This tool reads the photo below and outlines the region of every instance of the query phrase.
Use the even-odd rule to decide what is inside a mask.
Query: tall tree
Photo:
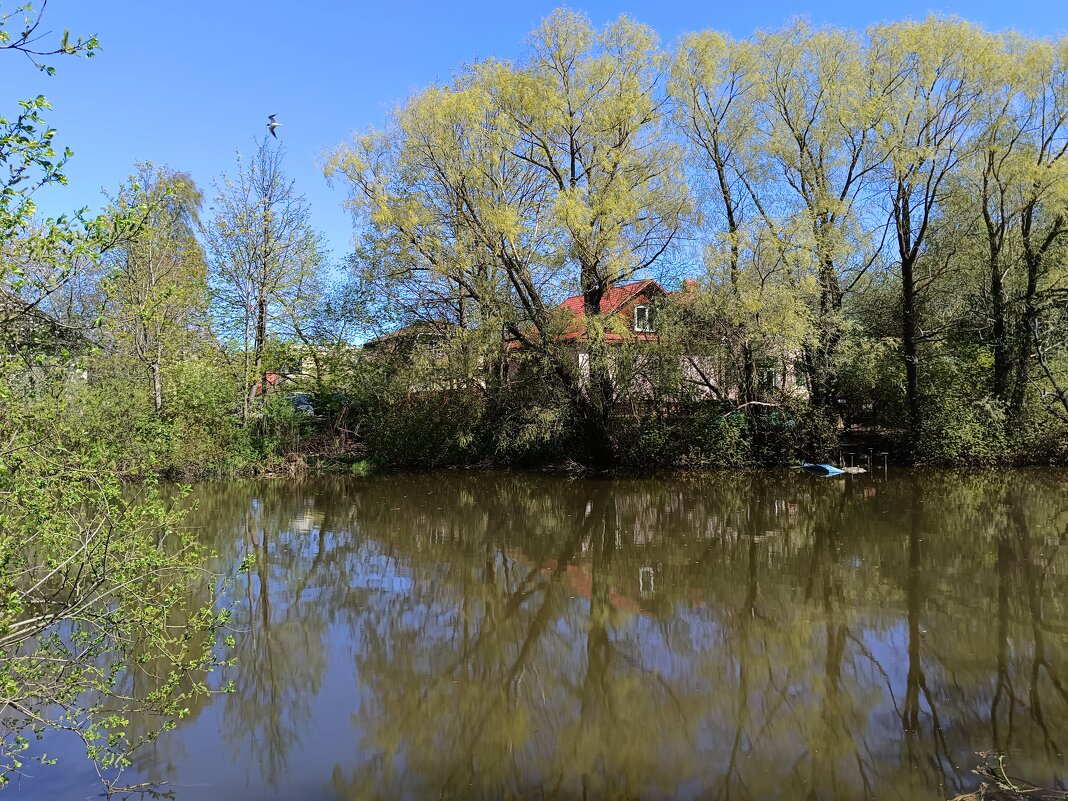
[[[818,408],[832,404],[834,396],[834,363],[841,335],[843,299],[877,259],[885,226],[865,210],[873,191],[873,180],[886,155],[873,146],[874,132],[887,113],[887,99],[893,86],[892,79],[875,71],[866,59],[857,34],[832,28],[813,29],[799,21],[781,31],[757,35],[754,45],[759,55],[755,65],[763,96],[758,108],[760,144],[757,157],[764,162],[761,184],[747,183],[765,223],[776,237],[784,258],[796,272],[795,282],[810,299],[816,332],[813,343],[805,349],[805,364],[811,399]]]
[[[189,175],[142,162],[114,202],[117,210],[144,207],[144,222],[134,237],[108,255],[115,270],[104,282],[106,327],[121,351],[143,366],[147,376],[154,408],[158,415],[163,409],[163,369],[166,358],[178,352],[194,333],[193,326],[206,310],[207,282],[205,254],[196,237],[202,196]]]
[[[1026,171],[1023,175],[1019,221],[1024,267],[1024,282],[1021,313],[1017,316],[1015,339],[1017,345],[1012,370],[1012,393],[1010,399],[1010,417],[1016,421],[1021,417],[1033,362],[1031,345],[1040,346],[1032,337],[1041,324],[1044,309],[1054,321],[1068,294],[1068,275],[1064,255],[1068,247],[1068,36],[1053,42],[1037,42],[1026,50],[1024,71],[1031,76],[1020,98],[1018,116],[1027,133],[1025,156]]]
[[[991,393],[1017,423],[1021,417],[1034,354],[1034,328],[1046,304],[1063,287],[1064,275],[1058,275],[1056,254],[1068,234],[1063,211],[1068,193],[1064,163],[1068,155],[1068,79],[1065,68],[1068,42],[1033,41],[1012,33],[991,38],[997,48],[982,67],[983,91],[976,104],[974,146],[953,177],[961,186],[961,200],[946,212],[968,226],[972,215],[978,218],[983,241],[979,261],[984,264],[990,348],[993,356]],[[977,258],[964,244],[960,267],[967,270],[966,261]]]
[[[533,32],[530,51],[522,64],[483,63],[470,68],[450,87],[428,89],[411,100],[396,114],[385,133],[373,133],[335,151],[326,170],[342,174],[351,185],[354,211],[377,231],[380,245],[413,271],[429,277],[448,275],[479,308],[482,318],[498,320],[512,337],[545,357],[582,418],[592,458],[602,463],[612,460],[609,424],[613,398],[600,304],[607,290],[659,261],[677,236],[691,207],[678,148],[667,138],[662,72],[665,60],[652,31],[623,17],[597,32],[582,14],[557,11]],[[588,376],[556,341],[561,322],[551,311],[561,289],[577,289],[582,295],[587,326]]]
[[[683,37],[673,62],[670,89],[674,104],[675,124],[688,144],[697,172],[708,175],[710,188],[700,194],[705,224],[719,234],[713,258],[726,260],[727,283],[736,313],[729,318],[739,319],[740,352],[742,367],[739,395],[748,409],[757,398],[756,366],[752,338],[756,320],[744,311],[747,302],[743,269],[747,249],[751,249],[753,235],[746,216],[754,212],[746,187],[753,180],[748,174],[753,167],[752,149],[756,139],[756,105],[761,96],[753,65],[754,53],[750,43],[733,41],[714,31],[705,31]]]
[[[294,294],[306,283],[306,277],[320,267],[321,257],[318,237],[310,225],[309,208],[304,197],[295,191],[294,183],[283,174],[283,149],[264,137],[250,161],[239,160],[236,174],[219,181],[207,237],[211,262],[211,280],[218,322],[223,332],[239,347],[244,419],[248,421],[256,395],[268,387],[266,352],[267,340],[275,321],[280,318],[286,305],[295,302]]]
[[[980,79],[983,61],[991,56],[993,47],[982,31],[969,23],[932,17],[922,22],[902,22],[873,28],[870,34],[870,60],[879,85],[893,87],[889,108],[876,128],[877,146],[882,155],[879,181],[887,203],[890,225],[895,240],[894,257],[900,273],[902,300],[902,350],[905,369],[909,437],[915,446],[924,429],[919,364],[922,335],[919,304],[927,281],[917,271],[951,176],[972,143],[972,124],[983,84]]]

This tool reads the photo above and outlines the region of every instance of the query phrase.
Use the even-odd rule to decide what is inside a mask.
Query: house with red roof
[[[673,295],[652,278],[611,287],[602,294],[600,306],[602,341],[608,346],[617,347],[627,343],[656,341],[658,337],[656,325],[657,308]],[[584,299],[581,294],[566,298],[555,310],[561,318],[562,329],[555,337],[555,341],[573,350],[580,369],[585,377],[589,376],[589,328]],[[507,350],[514,354],[523,351],[523,344],[513,339],[507,345]],[[518,363],[510,362],[508,369],[509,375],[514,375],[519,368]]]
[[[688,279],[679,291],[670,292],[654,279],[645,279],[611,287],[604,292],[600,302],[601,342],[612,348],[659,341],[658,312],[668,304],[684,305],[696,297],[696,282]],[[428,355],[432,362],[443,360],[439,350],[452,324],[418,322],[368,342],[363,346],[367,359],[389,356],[412,359],[418,353]],[[735,365],[723,363],[724,354],[694,354],[683,355],[681,367],[684,378],[698,397],[737,400],[736,380],[729,379]],[[557,316],[554,341],[571,351],[582,375],[589,378],[589,324],[583,296],[579,294],[564,299],[555,309]],[[761,386],[767,391],[805,392],[795,378],[792,360],[785,358],[761,366]],[[524,343],[517,338],[505,342],[505,352],[510,355],[499,366],[508,379],[516,376],[522,371]],[[431,381],[412,388],[424,390],[441,389]],[[525,339],[537,341],[532,331],[527,330]],[[649,395],[655,395],[653,386],[645,384]],[[641,359],[640,353],[630,353],[630,358]],[[642,395],[642,387],[631,385]],[[640,376],[630,380],[648,381]]]
[[[605,332],[604,339],[607,344],[618,345],[626,340],[649,341],[656,339],[655,318],[656,305],[671,294],[653,279],[640,281],[612,287],[602,295],[600,307],[601,316],[614,318],[621,322],[622,326],[611,327]],[[566,299],[558,308],[562,312],[570,313],[572,317],[559,341],[581,343],[587,339],[587,325],[583,295],[576,295]]]
[[[687,280],[680,291],[670,292],[652,278],[611,287],[605,292],[601,299],[600,316],[609,320],[604,326],[603,341],[610,346],[620,346],[626,343],[654,342],[658,340],[657,309],[668,303],[684,304],[695,297],[696,281]],[[731,365],[719,363],[722,357],[696,353],[683,356],[681,366],[684,377],[698,395],[738,401],[736,382],[723,380],[731,371]],[[563,332],[557,336],[557,341],[566,343],[574,348],[579,366],[588,378],[588,325],[583,295],[567,297],[556,309],[567,317]],[[790,354],[761,366],[759,379],[764,392],[784,392],[788,394],[804,394],[806,390]],[[508,349],[514,352],[523,350],[519,342],[511,342]]]

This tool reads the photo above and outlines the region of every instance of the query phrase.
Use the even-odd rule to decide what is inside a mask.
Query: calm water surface
[[[911,473],[819,479],[791,472],[633,480],[580,480],[513,474],[439,474],[361,479],[222,483],[199,488],[192,522],[217,555],[210,568],[229,576],[237,643],[236,693],[210,698],[136,761],[123,780],[164,780],[180,801],[227,799],[945,799],[974,788],[975,751],[1006,750],[1016,773],[1049,785],[1068,777],[1068,473]],[[25,798],[86,798],[100,793],[96,775],[71,752],[58,767],[32,769],[13,794]]]

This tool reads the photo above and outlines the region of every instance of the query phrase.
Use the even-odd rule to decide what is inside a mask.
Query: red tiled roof
[[[602,297],[600,312],[602,316],[617,314],[631,301],[649,288],[654,288],[664,295],[670,294],[656,281],[651,278],[627,284],[610,287]],[[583,339],[586,333],[584,299],[582,295],[576,295],[567,298],[557,306],[557,310],[570,312],[572,317],[565,331],[557,337],[557,341],[572,342]],[[604,341],[608,344],[621,344],[625,338],[617,333],[609,331],[604,334]],[[631,331],[630,337],[640,340],[656,340],[656,333]],[[509,350],[519,350],[523,346],[514,339],[506,345]]]
[[[648,287],[655,286],[663,293],[668,294],[654,279],[646,279],[638,282],[611,287],[602,297],[600,310],[602,315],[612,314],[636,295]],[[585,316],[584,298],[581,294],[567,298],[557,308],[570,310],[577,318]]]
[[[600,311],[602,317],[618,313],[628,303],[650,287],[654,287],[665,295],[669,294],[653,278],[612,287],[602,296]],[[573,341],[582,339],[586,335],[584,298],[581,294],[567,298],[557,309],[570,311],[575,319],[558,339],[564,341]],[[606,331],[604,339],[607,344],[620,344],[624,338],[616,333]],[[634,337],[641,340],[656,339],[655,334],[643,332],[632,332]]]

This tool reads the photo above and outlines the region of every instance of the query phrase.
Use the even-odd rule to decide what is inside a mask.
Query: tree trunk
[[[757,400],[757,388],[755,360],[751,343],[747,338],[742,344],[742,360],[743,364],[742,387],[742,397],[747,414],[754,408],[752,404]]]
[[[589,391],[590,381],[585,378],[578,367],[562,347],[550,345],[549,350],[545,351],[545,355],[565,394],[578,416],[590,462],[596,467],[610,467],[614,460],[614,455],[607,417],[602,407],[595,406]]]
[[[1005,191],[998,178],[998,167],[994,147],[987,151],[981,189],[982,212],[987,238],[992,314],[994,370],[992,380],[992,394],[997,401],[1005,403],[1008,399],[1011,365],[1011,353],[1007,322],[1007,305],[1001,259],[1006,229],[1004,206]],[[990,207],[993,200],[998,212],[991,212]]]
[[[242,377],[243,384],[242,415],[242,424],[247,425],[249,420],[251,403],[252,383],[250,369],[250,337],[251,307],[246,297],[246,304],[244,310],[244,333],[242,361],[243,372]]]
[[[586,317],[586,338],[589,362],[589,376],[585,392],[587,399],[585,415],[585,432],[592,461],[596,467],[610,467],[614,461],[610,432],[610,420],[615,392],[610,370],[608,350],[601,327],[601,305],[604,289],[592,268],[583,268],[584,310]]]
[[[255,400],[257,385],[260,390],[260,394],[265,398],[267,391],[267,381],[266,368],[264,356],[266,340],[267,310],[267,300],[265,292],[261,289],[257,304],[257,311],[253,357],[253,377],[252,385],[249,391],[249,402],[250,408]]]
[[[914,275],[914,260],[906,257],[901,263],[903,302],[902,333],[903,352],[906,372],[906,394],[908,413],[908,437],[911,450],[914,455],[921,439],[922,414],[918,374],[916,289]]]
[[[1038,290],[1039,260],[1030,256],[1026,258],[1027,276],[1027,283],[1023,300],[1023,309],[1018,321],[1016,335],[1017,346],[1014,363],[1011,367],[1012,383],[1008,414],[1010,422],[1015,423],[1021,418],[1026,396],[1026,391],[1030,376],[1030,366],[1032,351],[1032,332],[1038,317],[1037,298]]]
[[[156,358],[151,364],[152,384],[155,414],[160,415],[162,411],[163,402],[162,397],[162,387],[160,363]]]
[[[991,244],[990,282],[992,305],[993,331],[994,369],[992,391],[995,399],[1003,403],[1007,400],[1011,370],[1009,344],[1007,337],[1006,304],[1004,282],[999,260]]]
[[[836,412],[834,400],[835,378],[833,374],[833,364],[840,337],[836,318],[841,308],[842,293],[833,263],[830,259],[825,259],[819,270],[820,293],[817,343],[815,347],[806,349],[804,361],[809,380],[810,400],[813,408]]]

